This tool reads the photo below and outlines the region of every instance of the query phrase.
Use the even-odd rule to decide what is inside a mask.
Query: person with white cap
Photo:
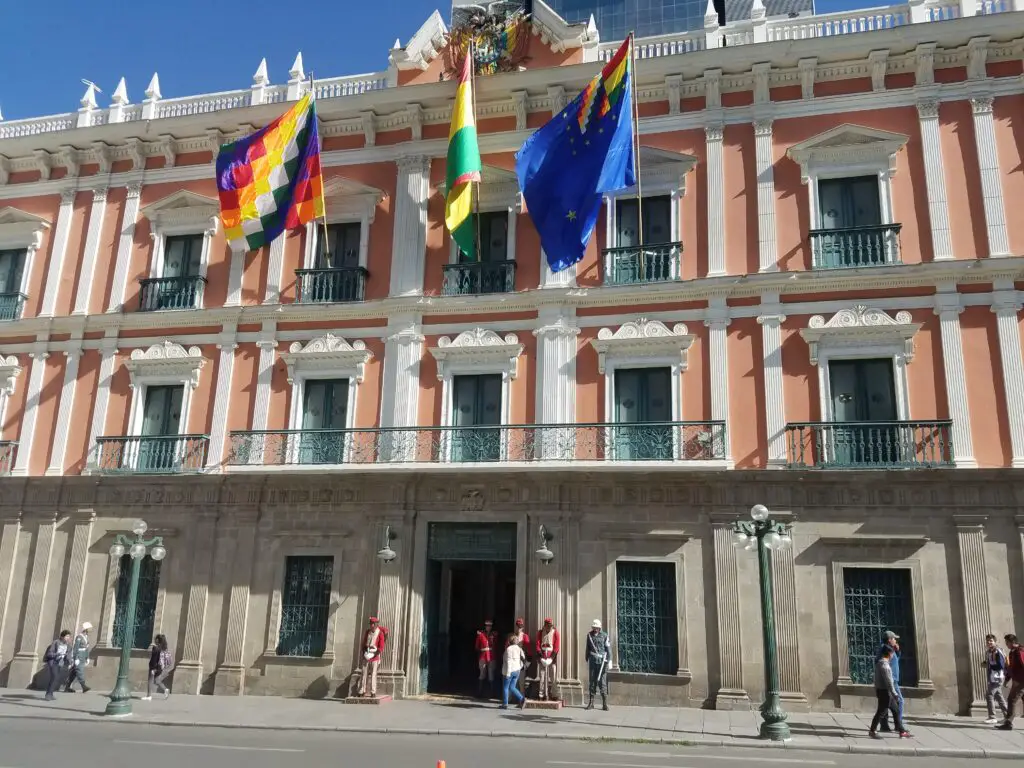
[[[586,655],[589,671],[589,699],[586,709],[593,709],[595,695],[599,688],[602,698],[603,710],[608,712],[607,696],[608,692],[607,681],[607,670],[611,652],[610,641],[608,634],[602,630],[602,622],[596,618],[592,623],[591,629],[586,638]]]
[[[77,680],[83,693],[87,693],[90,689],[85,680],[84,672],[89,660],[89,634],[93,624],[89,622],[84,622],[74,640],[70,656],[71,667],[64,690],[67,694],[73,692],[72,685]]]

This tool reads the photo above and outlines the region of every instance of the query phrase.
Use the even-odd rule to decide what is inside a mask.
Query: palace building
[[[934,0],[825,15],[769,13],[760,0],[722,26],[712,5],[699,29],[637,40],[640,187],[608,198],[591,247],[576,268],[552,274],[517,189],[513,156],[526,138],[579,92],[620,43],[602,39],[593,23],[568,23],[538,0],[513,49],[493,38],[476,87],[483,170],[480,260],[466,260],[444,229],[445,157],[453,96],[448,25],[436,12],[378,73],[316,80],[326,193],[326,225],[289,233],[257,252],[231,254],[219,222],[213,160],[221,143],[268,124],[310,87],[300,53],[283,82],[261,61],[251,84],[231,92],[165,98],[156,74],[142,95],[121,84],[103,106],[91,85],[75,112],[0,123],[0,684],[23,690],[39,676],[43,649],[59,629],[95,624],[91,686],[113,685],[122,643],[132,643],[135,681],[142,684],[153,634],[166,634],[176,658],[176,693],[339,696],[357,683],[362,631],[372,613],[390,630],[381,670],[384,691],[401,697],[475,690],[474,630],[489,616],[503,633],[522,615],[531,635],[546,616],[561,630],[560,691],[577,703],[587,674],[582,637],[596,617],[611,631],[611,702],[734,708],[758,706],[764,686],[757,557],[733,546],[732,524],[760,502],[791,528],[794,545],[771,556],[782,698],[788,710],[873,709],[873,655],[885,629],[901,635],[903,682],[910,712],[966,712],[984,705],[984,635],[1024,629],[1024,359],[1021,334],[1024,261],[1024,17],[1022,0]],[[130,559],[110,555],[112,541],[139,517],[165,542],[167,559],[142,561],[136,622],[126,622]]]

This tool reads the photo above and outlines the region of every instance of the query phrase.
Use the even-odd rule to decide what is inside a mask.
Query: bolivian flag
[[[450,128],[447,156],[445,223],[454,240],[465,254],[471,258],[476,257],[476,234],[473,215],[472,194],[472,185],[481,181],[482,164],[478,144],[474,110],[474,96],[472,90],[472,49],[467,53],[460,73]]]

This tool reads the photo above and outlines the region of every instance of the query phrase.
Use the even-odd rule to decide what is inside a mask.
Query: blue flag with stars
[[[516,172],[529,214],[538,232],[551,270],[558,273],[581,260],[594,231],[604,194],[635,186],[634,137],[630,84],[631,82],[631,36],[589,85],[561,112],[528,138],[516,156]]]

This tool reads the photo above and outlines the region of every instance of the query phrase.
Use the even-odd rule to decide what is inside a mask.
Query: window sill
[[[692,675],[689,670],[681,669],[675,675],[652,673],[626,672],[619,670],[610,670],[607,675],[610,682],[658,686],[681,686],[688,685],[692,679]]]
[[[105,645],[103,646],[97,645],[90,648],[90,657],[100,656],[105,657],[119,657],[122,652],[122,648],[111,645]],[[150,654],[150,648],[143,649],[131,649],[130,654],[131,658],[149,658]]]
[[[899,687],[906,699],[923,699],[933,697],[935,690],[934,683],[929,680],[920,680],[917,686]],[[839,680],[836,685],[839,692],[845,695],[861,696],[875,699],[875,689],[873,685],[857,684],[847,681]]]
[[[269,663],[275,663],[301,665],[329,665],[333,664],[335,660],[335,656],[333,652],[326,652],[321,656],[311,656],[281,655],[274,653],[264,653],[264,659]]]

